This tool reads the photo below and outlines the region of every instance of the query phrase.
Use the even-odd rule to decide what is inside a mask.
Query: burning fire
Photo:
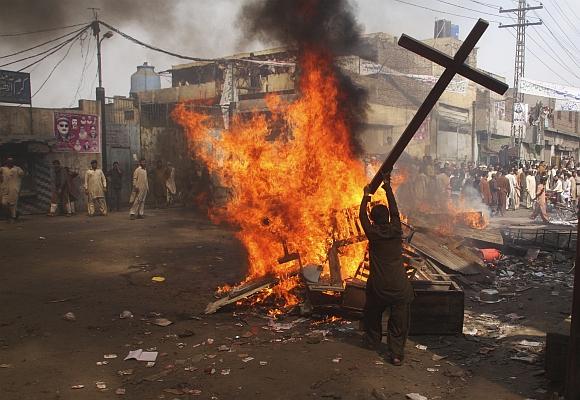
[[[338,82],[332,66],[332,55],[321,49],[309,49],[300,58],[300,77],[297,100],[287,104],[279,96],[270,95],[267,99],[271,120],[263,113],[254,113],[248,118],[234,117],[228,129],[222,131],[219,137],[214,136],[215,129],[209,116],[188,110],[182,103],[175,110],[173,116],[187,131],[193,151],[221,181],[221,185],[232,189],[232,197],[224,207],[210,210],[213,219],[230,223],[238,227],[237,237],[246,247],[250,279],[270,274],[280,276],[297,269],[297,262],[280,265],[277,261],[284,253],[284,244],[289,253],[299,252],[302,264],[324,264],[332,241],[333,214],[338,211],[359,203],[366,180],[363,164],[357,159],[351,147],[351,135],[346,118],[340,111],[341,94],[338,88]],[[272,289],[276,295],[284,297],[288,303],[297,303],[297,299],[288,297],[291,288],[298,282],[290,277]],[[271,126],[285,126],[285,130],[274,132]],[[361,259],[353,257],[352,263],[355,267]]]

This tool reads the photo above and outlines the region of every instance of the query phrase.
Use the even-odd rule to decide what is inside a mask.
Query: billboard
[[[30,73],[16,72],[4,70],[0,70],[0,103],[32,104],[31,103]]]
[[[56,143],[53,147],[53,151],[62,152],[93,153],[101,153],[101,147],[99,117],[96,115],[54,112],[54,134],[56,139]]]

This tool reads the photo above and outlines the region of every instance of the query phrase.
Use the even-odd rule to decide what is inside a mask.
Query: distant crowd
[[[53,217],[59,215],[73,216],[77,211],[77,203],[80,199],[83,192],[86,197],[87,211],[88,216],[106,216],[109,211],[120,211],[123,202],[122,193],[122,185],[124,173],[116,160],[111,169],[105,172],[99,168],[97,160],[91,161],[90,166],[84,173],[84,180],[79,179],[79,173],[66,166],[62,166],[59,160],[53,160],[51,170],[51,192],[50,207],[47,215]],[[144,218],[145,202],[151,187],[155,207],[159,208],[173,205],[176,196],[175,169],[169,161],[164,165],[162,161],[157,160],[152,171],[148,172],[145,158],[141,159],[137,168],[133,171],[131,192],[128,198],[130,208],[129,219]],[[15,165],[13,157],[8,157],[0,169],[0,211],[7,214],[8,222],[14,222],[18,217],[18,203],[22,184],[22,180],[26,173],[22,168]]]
[[[404,182],[397,191],[397,196],[403,197],[410,206],[418,209],[425,208],[438,209],[459,203],[462,199],[477,197],[489,210],[492,216],[505,216],[506,211],[524,208],[532,210],[531,219],[541,218],[545,223],[549,222],[547,211],[548,203],[575,210],[578,205],[578,196],[580,192],[577,165],[573,157],[564,159],[557,165],[549,165],[543,161],[530,161],[514,162],[508,165],[477,165],[472,162],[455,163],[435,160],[427,156],[420,160],[401,163],[401,172],[405,177]],[[366,159],[367,176],[371,180],[377,166],[371,159]]]

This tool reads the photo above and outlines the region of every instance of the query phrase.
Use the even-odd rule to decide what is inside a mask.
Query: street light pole
[[[101,39],[100,34],[100,23],[98,17],[98,9],[92,7],[94,18],[91,27],[97,43],[97,60],[98,86],[96,89],[96,100],[100,107],[101,133],[101,139],[102,169],[106,172],[108,168],[107,161],[107,131],[106,127],[105,90],[102,81],[102,70],[101,47],[102,40],[103,40],[112,36],[111,32],[107,32]]]

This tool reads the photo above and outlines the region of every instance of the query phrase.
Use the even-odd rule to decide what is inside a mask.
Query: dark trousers
[[[121,188],[111,188],[110,195],[109,203],[110,205],[110,210],[116,209],[114,210],[119,211],[120,211],[121,198]]]
[[[505,215],[507,198],[507,193],[500,191],[498,193],[498,211],[501,216]]]
[[[404,358],[404,349],[410,326],[410,303],[401,303],[389,304],[384,302],[367,292],[366,300],[363,319],[366,336],[369,343],[378,349],[382,339],[382,317],[385,310],[389,311],[389,316],[387,330],[387,338],[388,348],[392,355],[400,359]]]

